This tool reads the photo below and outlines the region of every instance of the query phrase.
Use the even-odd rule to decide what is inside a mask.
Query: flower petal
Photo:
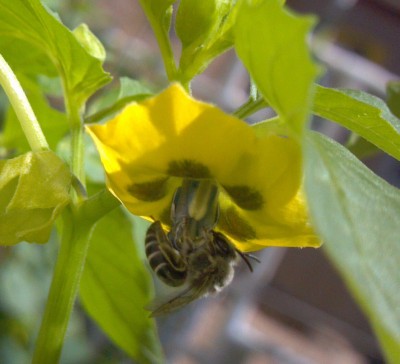
[[[268,134],[257,139],[256,143],[252,147],[252,154],[243,155],[237,170],[229,178],[229,183],[224,181],[220,201],[221,210],[218,228],[232,239],[236,246],[243,251],[253,251],[269,246],[292,246],[299,247],[320,245],[320,241],[316,236],[309,223],[306,209],[306,205],[299,192],[302,174],[301,163],[301,149],[297,142],[288,138],[272,134]]]
[[[108,187],[132,213],[161,221],[167,225],[171,224],[170,211],[174,193],[182,183],[182,179],[213,179],[220,187],[220,216],[217,228],[230,237],[238,248],[244,251],[253,251],[269,246],[319,246],[320,242],[308,222],[306,206],[299,191],[301,184],[301,149],[297,142],[289,138],[269,133],[256,134],[255,130],[242,121],[225,113],[216,107],[193,99],[176,83],[162,93],[139,104],[131,104],[113,119],[103,125],[89,126],[88,130],[94,139],[106,171]]]
[[[218,108],[191,98],[180,85],[174,84],[162,93],[139,104],[131,104],[113,119],[103,125],[91,126],[87,128],[95,141],[107,174],[109,188],[127,207],[133,213],[139,215],[149,215],[157,219],[167,210],[180,178],[210,178],[224,181],[236,171],[242,157],[255,142],[256,137],[251,127],[238,119],[226,114]]]
[[[295,197],[286,204],[278,208],[272,210],[264,209],[260,212],[249,212],[236,207],[227,199],[222,199],[220,218],[218,228],[230,238],[235,245],[242,251],[246,252],[259,250],[263,248],[271,246],[292,247],[317,247],[321,245],[321,240],[315,233],[311,225],[308,220],[306,205],[300,191]]]
[[[283,204],[290,200],[296,194],[301,182],[301,149],[297,142],[288,138],[275,135],[268,135],[268,136],[256,139],[251,148],[251,153],[243,154],[237,169],[233,171],[232,175],[227,176],[227,180],[219,181],[224,188],[226,193],[243,209],[252,211],[264,209],[265,207],[274,208]]]

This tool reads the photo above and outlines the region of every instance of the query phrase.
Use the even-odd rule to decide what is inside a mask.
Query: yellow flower
[[[129,105],[117,116],[103,125],[91,126],[87,128],[98,148],[107,176],[108,189],[134,214],[161,221],[167,226],[171,223],[169,215],[174,194],[184,179],[211,179],[219,185],[219,197],[220,215],[216,229],[228,236],[241,251],[252,251],[269,246],[290,246],[294,247],[319,246],[320,242],[308,222],[305,204],[301,197],[301,151],[299,145],[289,138],[271,134],[259,138],[252,128],[242,121],[225,113],[212,105],[198,101],[189,96],[179,84],[174,84],[160,94],[143,102]]]

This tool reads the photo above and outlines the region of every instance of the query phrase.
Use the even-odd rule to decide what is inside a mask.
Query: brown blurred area
[[[261,264],[254,264],[254,274],[240,266],[234,282],[218,296],[204,299],[158,322],[160,334],[169,362],[177,364],[221,363],[244,364],[306,363],[329,364],[343,363],[347,364],[380,363],[384,362],[377,342],[366,319],[349,294],[342,280],[321,249],[285,249],[269,248],[258,254]],[[400,2],[396,0],[288,0],[288,6],[302,13],[316,13],[321,21],[316,29],[313,45],[316,58],[326,65],[327,71],[320,83],[329,86],[362,89],[384,98],[386,83],[400,76]],[[161,59],[154,36],[137,1],[131,0],[93,0],[94,16],[85,20],[111,51],[107,66],[114,75],[127,76],[145,81],[157,89],[167,84]],[[219,105],[230,112],[246,101],[249,85],[247,74],[232,50],[211,64],[207,71],[193,81],[193,91],[196,96]],[[399,185],[400,168],[396,162],[384,155],[379,155],[366,162],[391,183]],[[346,137],[346,132],[334,124],[317,121],[316,128],[340,140]],[[179,55],[179,41],[174,41],[174,48]]]

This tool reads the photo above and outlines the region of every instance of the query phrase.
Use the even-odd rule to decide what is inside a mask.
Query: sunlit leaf
[[[393,115],[382,100],[365,92],[356,90],[342,90],[322,87],[318,85],[315,97],[313,113],[321,117],[335,122],[353,131],[395,158],[400,160],[400,120]]]
[[[400,361],[400,313],[398,309],[400,300],[400,271],[398,266],[400,259],[400,226],[398,222],[400,207],[400,192],[373,173],[343,147],[331,140],[318,134],[311,134],[307,139],[305,155],[306,190],[310,209],[315,225],[325,242],[324,247],[341,272],[345,280],[374,327],[388,358],[394,363]]]
[[[97,37],[90,31],[89,27],[85,24],[81,24],[73,30],[73,34],[78,40],[84,49],[91,55],[103,63],[106,57],[106,52],[104,47]]]
[[[213,59],[233,45],[232,25],[234,17],[232,11],[235,0],[212,0],[208,1],[184,0],[180,2],[177,12],[175,26],[176,32],[182,43],[182,49],[180,61],[180,70],[183,82],[188,82],[195,76],[204,70]]]
[[[35,75],[39,74],[51,77],[57,77],[57,70],[45,53],[43,49],[39,48],[34,44],[22,39],[16,41],[15,37],[6,35],[11,31],[4,31],[4,22],[0,21],[0,51],[7,62],[16,74],[24,73],[30,75]],[[0,10],[0,20],[2,15]],[[24,53],[24,57],[20,56]],[[1,5],[1,0],[0,1],[0,7]]]
[[[81,282],[80,296],[87,311],[112,340],[132,357],[140,363],[161,363],[161,352],[153,320],[149,318],[149,313],[143,308],[150,300],[150,286],[149,275],[140,259],[133,238],[132,226],[130,221],[121,210],[114,210],[98,222],[93,234],[85,268]]]
[[[80,105],[99,88],[108,82],[110,78],[108,74],[103,71],[101,61],[89,54],[70,30],[66,27],[37,0],[14,0],[11,7],[9,0],[0,0],[0,51],[13,69],[15,64],[20,64],[21,54],[25,54],[33,48],[35,56],[32,60],[42,63],[41,69],[47,70],[52,74],[55,67],[64,81],[66,92],[73,96],[76,102]],[[24,51],[24,45],[28,45],[26,51],[18,53],[9,50],[10,43]],[[29,67],[39,67],[33,64]],[[38,57],[41,53],[45,57]]]
[[[12,245],[24,241],[39,243],[44,243],[48,241],[54,221],[63,209],[70,202],[69,192],[71,177],[69,170],[65,164],[51,151],[44,151],[40,152],[30,152],[13,159],[0,161],[0,245]]]
[[[268,103],[279,115],[297,134],[301,134],[308,117],[314,81],[319,72],[318,68],[311,58],[307,43],[308,34],[315,22],[315,18],[295,15],[283,7],[282,1],[274,0],[240,0],[238,4],[237,18],[234,27],[235,47],[239,57],[243,62],[259,90]]]

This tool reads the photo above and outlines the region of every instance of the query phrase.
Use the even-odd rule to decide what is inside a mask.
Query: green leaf
[[[96,226],[92,237],[85,268],[81,282],[80,295],[85,308],[92,317],[114,342],[140,363],[162,363],[162,358],[153,320],[149,318],[149,312],[143,309],[150,299],[150,284],[149,275],[139,257],[132,234],[132,225],[121,209],[117,209],[100,220]]]
[[[103,186],[105,185],[105,172],[95,145],[92,138],[89,137],[89,135],[85,135],[85,174],[88,180],[93,184],[97,184]]]
[[[200,38],[199,43],[201,44],[204,38],[207,37],[213,26],[218,20],[221,12],[220,8],[224,6],[228,1],[223,0],[197,1],[199,0],[181,0],[177,11],[176,18],[175,29],[178,36],[182,43],[183,47],[186,47],[196,41]]]
[[[399,118],[400,118],[400,81],[392,81],[387,84],[387,104],[392,113]]]
[[[358,134],[390,155],[399,160],[400,160],[400,120],[395,117],[381,99],[361,91],[351,90],[340,90],[318,86],[316,90],[313,113],[321,117],[335,122],[345,127]]]
[[[144,84],[139,81],[131,79],[127,77],[120,77],[120,88],[116,97],[108,92],[104,98],[100,98],[95,106],[98,110],[85,118],[85,123],[94,123],[110,117],[117,112],[121,111],[128,103],[141,101],[153,95],[153,94]]]
[[[387,358],[392,358],[394,363],[400,361],[400,313],[398,309],[400,300],[400,272],[399,268],[400,254],[400,226],[398,219],[400,208],[400,192],[373,173],[343,147],[334,141],[315,133],[309,134],[305,150],[305,184],[311,214],[316,228],[325,242],[324,247],[341,272],[345,280],[369,318],[386,352]]]
[[[37,83],[23,75],[19,75],[19,80],[26,94],[44,134],[46,135],[46,139],[51,149],[54,150],[62,137],[68,132],[69,128],[65,114],[49,106],[48,102]],[[1,139],[1,144],[10,149],[16,149],[20,152],[25,152],[31,150],[24,133],[13,109],[9,108],[5,121],[5,125]]]
[[[170,11],[172,4],[176,2],[176,0],[139,0],[142,7],[145,11],[147,16],[153,17],[157,22],[164,23],[165,29],[169,29],[169,24],[165,23],[165,18],[166,17],[171,18],[167,15],[172,12]]]
[[[73,30],[73,33],[84,49],[91,55],[102,62],[104,62],[106,57],[106,52],[104,47],[98,38],[90,31],[89,27],[85,24],[81,24]]]
[[[66,93],[73,96],[77,104],[81,105],[98,89],[110,81],[109,75],[103,71],[101,61],[94,57],[85,50],[71,31],[67,28],[37,0],[14,0],[11,5],[9,0],[0,0],[0,51],[13,69],[15,63],[20,63],[19,58],[34,48],[34,61],[44,63],[43,68],[49,70],[52,74],[52,69],[56,68],[59,74],[63,79]],[[10,44],[14,44],[24,50],[18,54],[8,52]],[[28,45],[25,51],[23,45]],[[46,55],[40,58],[40,54]]]
[[[165,38],[168,38],[168,33],[170,28],[173,9],[171,5],[177,1],[175,0],[139,0],[140,4],[144,11],[149,21],[153,28],[156,33],[159,31],[163,33]]]
[[[16,74],[24,73],[28,75],[39,75],[37,74],[45,75],[49,77],[56,77],[58,74],[57,70],[44,51],[36,46],[36,45],[24,40],[20,39],[17,42],[15,36],[7,36],[3,28],[5,23],[0,22],[0,53],[3,55],[7,62]],[[0,9],[0,20],[2,16]],[[24,57],[20,56],[24,53]],[[1,0],[0,1],[0,7],[1,5]]]
[[[85,146],[84,155],[85,166],[84,167],[86,180],[92,185],[98,185],[98,187],[104,188],[105,182],[105,177],[104,168],[101,163],[99,155],[95,146],[93,140],[87,133],[84,137],[84,142]],[[58,156],[65,161],[71,161],[71,135],[68,135],[60,141],[57,145],[56,152]]]
[[[346,145],[347,149],[359,159],[364,159],[373,156],[382,151],[380,149],[365,139],[361,137],[356,134],[352,134],[351,139]]]
[[[13,159],[0,161],[0,245],[12,245],[22,241],[44,243],[48,241],[54,221],[63,209],[70,201],[69,191],[71,180],[71,176],[68,168],[51,150],[41,152],[30,152]]]
[[[120,77],[120,87],[118,99],[129,98],[135,97],[135,102],[143,98],[153,95],[153,92],[145,85],[141,82],[127,77]]]
[[[234,26],[235,46],[238,55],[244,64],[261,93],[268,103],[291,128],[296,134],[301,134],[308,119],[311,98],[313,90],[313,83],[319,73],[319,69],[311,58],[307,42],[308,34],[315,21],[314,17],[297,16],[283,8],[282,1],[274,0],[240,0],[238,5],[236,22]]]
[[[234,12],[232,11],[236,0],[212,0],[208,1],[186,0],[181,1],[177,13],[175,26],[176,32],[182,43],[182,51],[180,61],[180,79],[183,83],[187,83],[198,74],[204,70],[213,59],[225,51],[233,45],[232,27],[234,20]]]

